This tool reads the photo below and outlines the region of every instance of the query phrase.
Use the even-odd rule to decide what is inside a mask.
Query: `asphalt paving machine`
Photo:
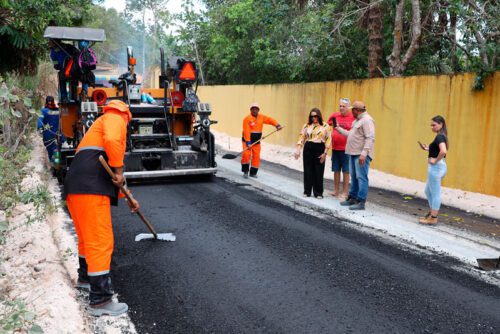
[[[143,179],[174,176],[195,175],[212,175],[216,173],[215,150],[214,136],[210,131],[210,126],[217,122],[209,119],[212,111],[209,103],[200,102],[196,94],[198,74],[195,62],[179,57],[171,57],[165,62],[164,51],[160,49],[161,62],[159,80],[160,88],[145,88],[138,83],[135,71],[136,61],[131,47],[127,47],[127,62],[128,70],[115,80],[110,80],[111,87],[75,87],[75,80],[69,80],[69,99],[59,103],[60,115],[60,123],[59,130],[64,140],[59,140],[54,167],[60,181],[63,180],[75,154],[76,148],[88,129],[102,113],[102,108],[112,100],[121,100],[128,104],[133,117],[127,130],[127,146],[125,158],[125,174],[128,179]],[[59,41],[85,41],[93,43],[105,41],[105,32],[101,29],[54,27],[48,27],[43,37]]]

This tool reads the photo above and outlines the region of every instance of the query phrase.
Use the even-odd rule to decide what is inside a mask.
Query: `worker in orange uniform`
[[[260,155],[261,147],[260,142],[254,145],[252,145],[262,138],[262,133],[263,125],[267,124],[275,126],[278,131],[283,127],[274,119],[259,113],[260,109],[259,105],[257,103],[253,103],[250,107],[250,115],[244,118],[243,123],[243,134],[242,138],[243,150],[241,161],[243,174],[244,178],[252,177],[257,178],[257,174],[260,164]],[[249,166],[251,161],[251,167]]]
[[[126,146],[127,126],[132,116],[127,105],[121,101],[112,101],[103,108],[103,115],[97,119],[87,132],[77,148],[76,153],[65,179],[64,189],[67,205],[75,226],[78,238],[79,267],[77,287],[89,289],[90,314],[98,316],[103,315],[111,315],[115,316],[126,312],[128,308],[127,304],[116,302],[112,300],[113,293],[110,276],[110,266],[114,243],[110,205],[116,205],[119,197],[119,185],[124,185],[124,158]],[[109,165],[114,171],[116,177],[113,181],[98,159],[101,155],[106,159]],[[133,198],[128,204],[133,212],[139,210],[139,203]]]

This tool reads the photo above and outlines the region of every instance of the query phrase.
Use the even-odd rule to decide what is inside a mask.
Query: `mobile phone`
[[[417,141],[417,142],[422,149],[425,149],[425,146],[419,141]]]
[[[332,124],[333,128],[336,128],[337,126],[337,121],[335,117],[332,117]]]

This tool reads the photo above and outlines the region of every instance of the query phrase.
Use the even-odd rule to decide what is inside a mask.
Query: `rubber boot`
[[[242,164],[242,168],[243,176],[244,178],[248,178],[248,175],[250,167],[249,164]]]
[[[250,169],[250,177],[257,178],[257,176],[258,168],[252,167]]]
[[[119,303],[112,300],[113,293],[110,275],[108,273],[103,275],[93,276],[89,276],[91,288],[89,296],[90,304],[89,310],[92,315],[97,316],[105,315],[116,316],[125,313],[128,309],[128,305],[124,303]]]
[[[86,259],[82,257],[79,257],[79,261],[78,276],[77,282],[75,286],[76,288],[85,290],[90,291],[90,282],[88,274],[88,267],[86,261]]]
[[[91,287],[89,297],[90,305],[96,305],[103,304],[111,300],[114,292],[113,291],[109,272],[105,274],[93,276],[89,276],[90,284]]]

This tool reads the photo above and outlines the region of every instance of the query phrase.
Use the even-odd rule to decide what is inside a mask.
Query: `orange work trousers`
[[[241,164],[249,164],[251,159],[251,167],[258,168],[259,168],[260,164],[260,157],[261,147],[260,143],[251,147],[250,149],[246,150],[247,146],[246,142],[242,142],[244,152],[242,153]]]
[[[109,273],[114,244],[111,216],[110,200],[109,196],[90,194],[69,194],[66,199],[68,208],[74,224],[78,238],[78,248],[79,256],[85,258],[88,266],[88,272],[89,276],[96,276]]]

